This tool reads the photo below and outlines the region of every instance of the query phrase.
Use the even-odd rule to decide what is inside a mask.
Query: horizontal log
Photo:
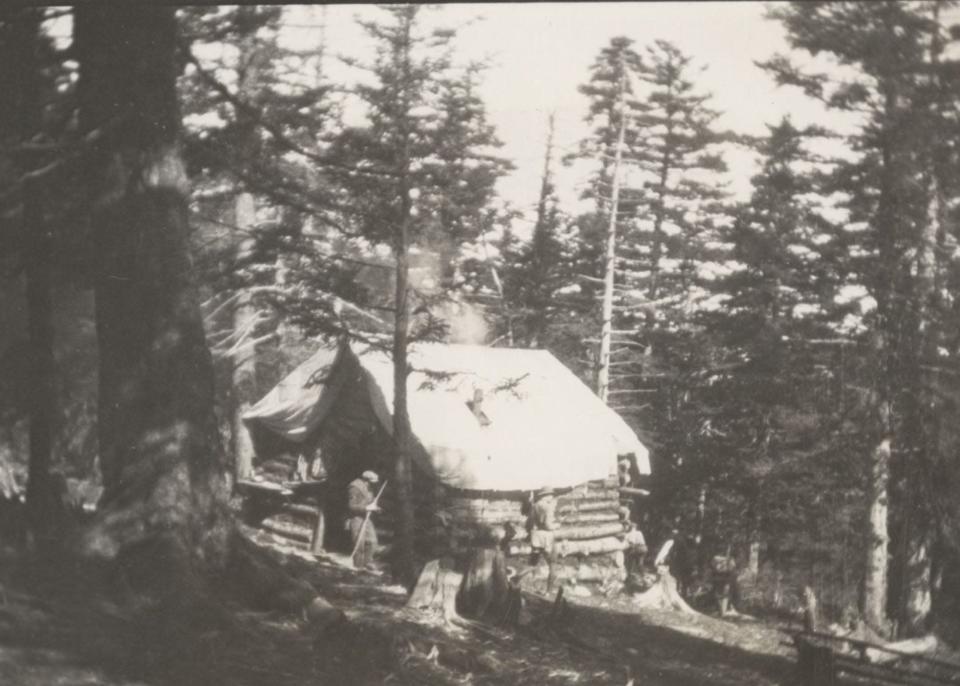
[[[460,526],[477,529],[488,528],[495,526],[503,526],[510,524],[522,527],[526,526],[527,518],[521,515],[486,515],[482,516],[454,516],[449,519],[450,526]]]
[[[293,491],[281,484],[269,481],[245,480],[239,480],[235,483],[239,490],[253,493],[274,494],[280,496],[287,496],[292,495]]]
[[[588,555],[594,555],[612,553],[624,550],[625,544],[620,538],[611,536],[611,537],[589,540],[571,540],[558,542],[557,551],[561,556],[565,556],[577,554]]]
[[[283,506],[283,512],[295,516],[308,520],[315,520],[320,510],[318,506],[301,503],[291,503]]]
[[[503,508],[507,509],[520,508],[523,500],[470,498],[451,498],[447,501],[449,507],[470,508],[488,509],[497,508]]]
[[[578,525],[598,523],[619,522],[621,517],[617,511],[602,511],[598,512],[572,512],[561,515],[557,518],[565,525]]]
[[[619,492],[623,495],[634,496],[650,496],[650,490],[637,488],[632,487],[623,486],[619,488]]]
[[[619,507],[618,501],[611,500],[579,501],[558,503],[557,514],[561,516],[575,512],[595,512],[610,511],[616,513]]]
[[[555,540],[580,540],[593,539],[622,534],[624,531],[622,524],[618,520],[617,522],[601,524],[595,524],[584,526],[564,526],[554,531]]]
[[[307,543],[312,539],[312,528],[297,525],[274,517],[268,517],[260,523],[260,528],[271,533],[284,537]]]
[[[576,541],[575,540],[561,541],[557,542],[557,553],[561,556],[567,556],[579,554],[584,555],[597,555],[615,553],[624,549],[624,544],[622,540],[616,537],[609,537],[600,539]],[[526,542],[511,543],[508,547],[508,554],[512,556],[522,556],[529,555],[532,551],[530,544]]]
[[[279,459],[269,459],[271,460],[266,460],[256,465],[256,468],[266,471],[274,473],[290,474],[296,467],[296,460],[289,462]]]
[[[558,507],[560,507],[575,503],[586,502],[601,502],[599,501],[619,503],[620,497],[618,489],[609,489],[602,491],[593,491],[583,494],[562,496],[557,498]]]

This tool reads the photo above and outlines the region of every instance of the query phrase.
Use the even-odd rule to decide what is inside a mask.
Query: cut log
[[[616,514],[619,507],[618,503],[612,500],[608,501],[603,500],[599,501],[580,501],[575,501],[558,504],[557,513],[560,516],[569,515],[573,513],[602,512],[611,512]]]
[[[650,495],[650,491],[646,489],[643,489],[625,486],[622,486],[618,488],[620,494],[630,496],[640,496],[642,497]]]
[[[620,514],[616,511],[604,510],[606,511],[588,512],[578,512],[568,513],[559,517],[559,519],[563,524],[573,526],[577,525],[594,524],[616,522],[620,522]]]
[[[236,483],[237,490],[244,491],[281,496],[290,496],[294,492],[283,485],[268,481],[245,480],[241,480]]]
[[[623,525],[618,521],[610,523],[581,526],[573,525],[560,527],[554,531],[554,536],[556,540],[583,540],[603,538],[623,533]]]
[[[586,540],[563,540],[557,542],[557,553],[562,556],[575,555],[592,555],[612,553],[624,550],[625,544],[621,539],[616,537],[607,537],[598,539]]]
[[[307,527],[280,520],[278,517],[269,517],[261,522],[260,527],[266,531],[283,537],[288,538],[304,543],[310,543],[312,538],[313,533],[311,529]]]
[[[321,508],[319,506],[303,503],[290,503],[283,506],[283,511],[292,515],[297,515],[306,520],[313,522]]]
[[[902,658],[903,654],[916,655],[921,655],[934,652],[938,646],[938,639],[932,634],[926,636],[908,639],[895,642],[884,643],[883,647],[897,652],[896,653],[886,652],[878,648],[867,648],[865,652],[866,659],[871,663],[882,664],[893,662]]]

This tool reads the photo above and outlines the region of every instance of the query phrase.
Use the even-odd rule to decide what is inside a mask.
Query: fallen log
[[[885,664],[894,662],[908,655],[915,656],[932,653],[938,648],[938,641],[935,635],[930,635],[893,642],[882,643],[882,648],[866,648],[865,657],[869,662],[877,664]]]

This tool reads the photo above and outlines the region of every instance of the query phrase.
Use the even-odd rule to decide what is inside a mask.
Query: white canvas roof
[[[465,490],[532,490],[544,487],[563,488],[616,474],[617,456],[632,453],[642,474],[650,474],[648,451],[623,419],[608,407],[568,369],[547,351],[433,343],[411,345],[409,356],[408,405],[413,433],[425,450],[426,467],[448,485]],[[290,440],[303,441],[313,432],[336,402],[342,378],[335,372],[351,356],[358,360],[374,412],[386,432],[392,431],[393,365],[387,353],[364,346],[345,348],[325,347],[289,375],[244,415],[244,421],[257,423]],[[468,406],[477,388],[483,392],[482,410],[490,422],[483,426]]]

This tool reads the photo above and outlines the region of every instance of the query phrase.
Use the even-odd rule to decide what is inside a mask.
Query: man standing
[[[631,521],[624,522],[625,532],[624,538],[625,546],[625,564],[627,575],[634,574],[639,575],[643,573],[643,567],[646,554],[648,550],[645,539],[641,531],[637,528],[635,523]]]
[[[558,527],[556,519],[556,499],[553,490],[548,488],[543,488],[536,495],[530,515],[530,538],[532,551],[531,564],[535,566],[539,564],[541,557],[545,557],[548,567],[547,592],[551,591],[554,583],[555,563],[555,536],[554,532]]]
[[[347,528],[350,533],[353,547],[357,550],[354,560],[355,567],[359,569],[369,568],[378,542],[375,527],[368,515],[381,510],[375,502],[375,497],[373,489],[379,478],[375,472],[369,470],[362,473],[360,478],[353,480],[348,486],[348,513]]]

